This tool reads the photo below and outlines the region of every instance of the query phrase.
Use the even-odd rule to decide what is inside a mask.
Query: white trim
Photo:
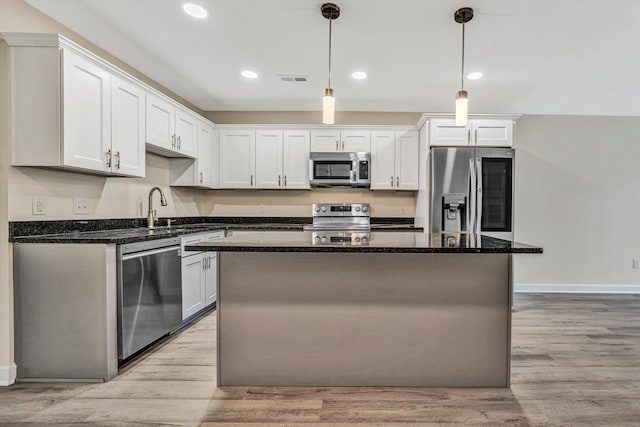
[[[352,130],[356,129],[369,130],[375,130],[379,129],[386,130],[395,130],[399,131],[416,130],[415,126],[407,125],[324,125],[316,123],[317,124],[283,124],[216,124],[214,128],[221,129],[301,129],[317,130],[334,129],[347,129]]]
[[[582,293],[605,294],[640,294],[640,285],[618,284],[548,284],[526,283],[514,284],[514,292],[523,293]]]
[[[519,114],[469,114],[467,118],[471,119],[510,119],[516,121],[522,116]],[[452,113],[423,113],[416,124],[416,129],[422,127],[425,123],[431,119],[436,118],[453,118],[456,116]]]
[[[17,372],[17,367],[15,363],[11,363],[10,365],[0,365],[0,386],[8,386],[16,382],[16,378]]]

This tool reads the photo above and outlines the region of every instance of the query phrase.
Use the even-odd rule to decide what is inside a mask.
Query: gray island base
[[[425,386],[508,387],[510,383],[511,277],[511,257],[514,252],[540,253],[542,249],[493,239],[485,240],[486,254],[479,238],[472,249],[464,236],[456,236],[459,251],[452,251],[452,239],[442,240],[416,233],[372,233],[369,246],[335,246],[331,252],[325,248],[314,251],[306,232],[268,233],[236,233],[230,238],[186,248],[218,251],[218,385],[317,386]],[[496,243],[505,242],[509,247],[496,248]],[[379,250],[382,245],[391,249],[386,252]]]

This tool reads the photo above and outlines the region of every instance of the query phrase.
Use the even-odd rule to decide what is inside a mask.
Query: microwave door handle
[[[470,189],[467,202],[469,209],[467,213],[467,233],[475,233],[475,219],[476,211],[475,213],[476,201],[476,176],[475,169],[474,158],[469,158],[469,165]]]
[[[482,160],[479,156],[476,160],[477,182],[477,210],[476,219],[477,227],[476,225],[477,233],[481,232],[481,223],[483,207],[483,183],[482,164]]]

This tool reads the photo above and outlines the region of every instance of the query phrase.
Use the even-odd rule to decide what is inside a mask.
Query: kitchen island
[[[185,250],[218,251],[217,359],[218,385],[331,386],[427,386],[508,387],[510,382],[510,341],[511,329],[512,253],[542,253],[540,248],[479,235],[407,233],[403,232],[335,233],[297,232],[231,232],[226,239],[189,246]]]

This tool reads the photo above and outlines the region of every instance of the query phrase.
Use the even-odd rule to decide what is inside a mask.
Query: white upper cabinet
[[[310,135],[309,130],[300,129],[302,130],[284,130],[283,135],[283,187],[286,189],[310,189],[309,177]]]
[[[469,119],[467,126],[455,126],[455,118],[439,118],[430,120],[430,136],[429,140],[431,146],[482,146],[509,147],[513,146],[513,134],[514,124],[513,120],[507,119]]]
[[[255,131],[251,129],[239,129],[235,130],[223,129],[219,131],[220,141],[220,188],[256,188],[255,173]]]
[[[372,174],[371,189],[378,190],[418,190],[419,153],[418,131],[414,130],[403,131],[397,130],[375,130],[371,132],[372,158]]]
[[[116,76],[111,76],[111,140],[112,170],[128,176],[145,177],[145,144],[144,140],[145,130],[145,91],[135,83]]]
[[[196,117],[185,110],[178,108],[176,110],[175,122],[176,136],[176,143],[177,151],[186,156],[195,157],[197,153],[197,122]]]
[[[401,190],[418,190],[419,172],[419,139],[417,130],[410,130],[406,131],[395,131],[395,160],[396,182],[396,189]]]
[[[282,162],[283,158],[282,154],[283,150],[283,134],[282,130],[256,130],[256,188],[269,189],[280,189],[283,185],[283,173]]]
[[[63,127],[64,143],[63,148],[64,164],[68,166],[91,170],[111,170],[108,157],[111,146],[110,105],[110,73],[92,62],[71,51],[63,51],[63,106],[64,112]]]
[[[478,120],[473,120],[472,125],[473,138],[477,146],[494,146],[509,147],[513,146],[513,136],[514,122],[510,120],[504,120],[476,119]]]
[[[371,134],[370,130],[351,130],[329,129],[311,129],[311,152],[371,152]]]
[[[219,187],[219,167],[220,163],[219,158],[219,138],[218,131],[214,129],[212,125],[202,120],[197,120],[197,154],[195,160],[188,158],[170,158],[170,186],[190,186],[213,189]]]
[[[105,175],[144,176],[144,140],[140,138],[144,123],[144,93],[136,83],[110,69],[96,57],[60,36],[54,35],[4,34],[5,41],[9,44],[11,51],[11,92],[22,96],[12,96],[13,157],[12,164],[16,166],[40,166],[66,169]]]
[[[195,116],[176,106],[165,98],[149,93],[147,97],[146,114],[146,137],[147,149],[158,154],[170,157],[195,157],[197,148],[197,121]]]

